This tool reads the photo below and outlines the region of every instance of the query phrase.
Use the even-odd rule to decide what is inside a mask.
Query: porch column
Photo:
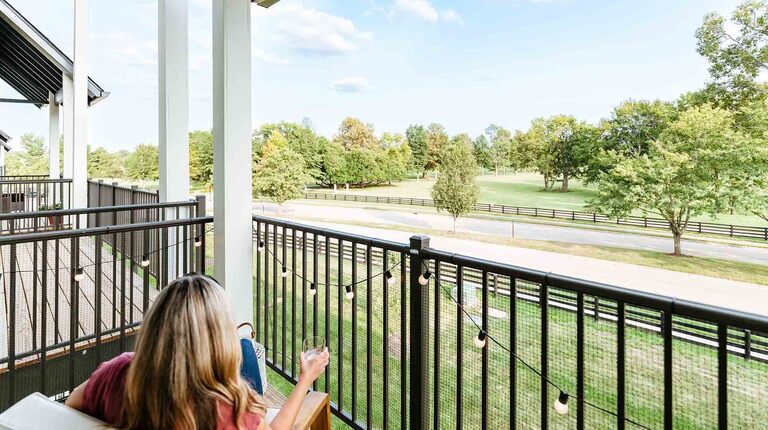
[[[189,113],[188,56],[188,23],[189,11],[188,0],[158,0],[159,102],[159,181],[160,198],[162,202],[189,200]],[[181,265],[176,262],[177,254],[173,248],[167,255],[166,267],[169,281],[181,276]],[[169,229],[167,247],[180,241],[176,236],[176,229]],[[176,219],[176,208],[168,208],[166,212],[166,220]],[[187,208],[181,208],[179,214],[182,219],[188,216]]]
[[[75,0],[74,57],[73,78],[74,91],[73,152],[73,201],[73,208],[87,208],[87,177],[88,113],[88,76],[87,72],[88,26],[88,0]]]
[[[216,277],[225,288],[237,322],[253,321],[252,258],[252,207],[251,137],[251,27],[250,0],[213,0],[213,118],[214,140],[214,202]]]
[[[189,199],[189,118],[188,53],[188,0],[159,0],[159,27],[158,31],[159,51],[159,149],[160,199],[165,202]]]
[[[55,94],[49,93],[49,110],[49,174],[51,179],[59,179],[60,175],[60,157],[59,144],[60,140],[59,123],[59,107],[55,100]]]
[[[62,101],[63,115],[62,127],[63,133],[63,177],[69,179],[73,179],[73,157],[74,135],[73,131],[74,123],[74,91],[72,78],[64,74],[63,79],[63,103]]]

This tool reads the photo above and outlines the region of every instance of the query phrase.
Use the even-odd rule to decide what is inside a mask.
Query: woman
[[[199,430],[289,429],[293,424],[304,396],[328,364],[329,356],[327,351],[308,362],[301,357],[299,381],[280,412],[270,424],[265,423],[266,406],[240,375],[241,354],[233,320],[221,286],[208,276],[188,275],[173,282],[159,294],[145,317],[138,335],[134,353],[125,353],[99,366],[87,381],[75,389],[68,398],[66,404],[124,430],[146,429]]]

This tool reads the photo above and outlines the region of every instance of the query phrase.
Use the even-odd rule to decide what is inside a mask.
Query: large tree
[[[487,137],[484,134],[479,136],[474,140],[473,145],[473,152],[476,161],[479,167],[490,170],[494,168],[490,152],[490,144]]]
[[[440,155],[440,174],[431,191],[432,197],[438,210],[446,210],[453,218],[453,229],[455,233],[457,218],[473,210],[479,198],[479,188],[475,182],[478,168],[474,158],[470,138],[465,135],[459,135],[442,148]]]
[[[427,157],[427,134],[425,128],[420,125],[410,125],[406,131],[406,141],[412,152],[412,160],[413,168],[419,173],[426,173]]]
[[[190,179],[208,184],[213,183],[213,133],[210,131],[194,131],[189,134],[189,152],[190,174]]]
[[[748,0],[737,6],[731,16],[729,22],[721,15],[714,12],[705,16],[702,26],[697,30],[698,52],[708,60],[710,73],[713,79],[707,88],[708,97],[717,101],[718,106],[735,111],[740,106],[765,97],[767,90],[759,81],[759,76],[768,71],[768,2],[761,0]]]
[[[31,133],[26,133],[20,137],[21,148],[9,154],[7,160],[7,175],[47,174],[49,169],[47,148],[44,139]]]
[[[754,139],[734,129],[733,113],[708,106],[690,108],[681,114],[648,149],[647,153],[638,157],[622,157],[611,171],[600,176],[598,196],[591,204],[592,209],[618,217],[625,217],[637,209],[660,216],[668,222],[674,241],[674,255],[682,255],[681,239],[692,217],[704,214],[716,215],[727,204],[731,187],[744,185],[737,181],[743,165],[750,160],[754,151]]]
[[[449,141],[449,137],[443,126],[437,123],[433,123],[428,126],[426,131],[427,143],[427,158],[425,168],[425,172],[431,170],[437,170],[441,160],[441,152],[443,147],[447,145]]]
[[[287,138],[278,130],[273,130],[272,134],[265,144],[260,158],[255,163],[253,175],[253,191],[254,197],[263,196],[281,205],[286,201],[303,197],[303,188],[311,178],[306,172],[305,164],[302,156],[288,146]]]
[[[496,176],[502,168],[510,167],[512,159],[512,135],[510,131],[498,125],[493,124],[486,128],[485,133],[490,144],[489,156]]]
[[[324,147],[327,143],[327,139],[316,134],[311,121],[305,118],[301,124],[290,122],[283,122],[272,124],[265,124],[253,132],[252,141],[254,154],[258,157],[261,153],[261,149],[276,129],[286,138],[288,147],[300,154],[304,158],[307,171],[315,180],[322,182],[322,156]]]
[[[99,147],[92,151],[90,147],[88,149],[88,175],[92,178],[120,178],[125,176],[125,169],[121,161],[116,154],[112,154],[102,147]]]
[[[155,180],[159,179],[159,154],[158,147],[150,144],[141,144],[131,153],[126,162],[126,172],[129,179],[136,180]]]
[[[358,119],[350,117],[342,121],[337,134],[334,138],[334,142],[339,144],[348,150],[355,149],[380,149],[379,143],[374,134],[374,129],[372,125],[364,123]]]

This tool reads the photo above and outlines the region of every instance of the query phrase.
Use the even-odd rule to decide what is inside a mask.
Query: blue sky
[[[451,134],[463,132],[478,136],[490,122],[510,128],[525,128],[533,117],[567,113],[592,122],[608,115],[612,107],[626,99],[673,99],[683,92],[700,88],[708,78],[706,62],[696,53],[694,33],[709,10],[728,14],[739,1],[735,0],[284,0],[267,10],[253,6],[253,128],[265,122],[311,118],[318,132],[331,136],[345,116],[355,116],[374,125],[378,134],[385,131],[401,132],[411,123],[441,122]],[[143,142],[157,143],[157,0],[108,1],[96,0],[90,2],[90,76],[113,95],[90,110],[90,144],[112,150],[129,149]],[[190,128],[211,128],[211,0],[190,0]],[[12,4],[71,56],[72,50],[72,0],[11,0]],[[26,131],[47,136],[47,112],[27,105],[0,105],[0,128],[17,137]],[[0,82],[0,97],[17,97],[9,87]]]

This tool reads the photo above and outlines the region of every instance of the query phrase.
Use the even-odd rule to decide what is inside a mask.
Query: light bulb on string
[[[484,330],[480,330],[480,331],[473,341],[476,347],[477,347],[481,349],[485,347],[487,343],[487,335],[485,331]]]
[[[201,247],[202,243],[201,239],[199,236],[195,238],[194,243],[194,247],[198,247],[197,248]]]
[[[349,301],[350,300],[354,299],[355,295],[354,291],[351,285],[347,285],[345,289],[346,289],[346,297]]]
[[[283,278],[287,278],[288,274],[288,271],[286,267],[282,267],[281,277]]]
[[[423,286],[427,285],[432,275],[430,271],[426,270],[419,278],[419,284]]]
[[[263,241],[259,241],[257,249],[259,252],[263,252],[265,248],[264,242]]]
[[[397,283],[397,279],[395,278],[390,270],[385,271],[385,277],[386,281],[389,286],[395,286]]]
[[[315,296],[317,292],[316,284],[312,283],[311,282],[309,290],[309,294],[312,296]]]
[[[82,267],[78,267],[75,271],[74,278],[75,281],[79,282],[83,281],[85,276],[84,271]]]
[[[568,413],[569,409],[568,403],[569,395],[563,391],[561,391],[558,397],[555,401],[554,406],[555,410],[560,414],[564,415]]]
[[[144,254],[140,263],[140,266],[143,267],[147,267],[150,265],[150,261],[148,255],[146,254]]]

